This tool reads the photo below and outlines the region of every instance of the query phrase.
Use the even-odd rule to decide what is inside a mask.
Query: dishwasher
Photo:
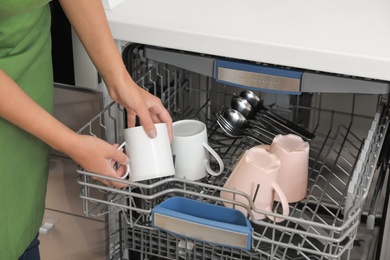
[[[378,259],[386,236],[385,226],[389,191],[388,186],[388,148],[390,144],[387,135],[389,123],[388,82],[261,63],[133,43],[129,43],[121,47],[123,59],[129,72],[139,86],[158,96],[171,115],[173,120],[192,119],[199,120],[207,125],[209,144],[221,157],[225,166],[220,176],[208,176],[198,181],[192,181],[171,176],[139,182],[121,181],[129,184],[127,188],[118,189],[101,184],[95,177],[105,178],[79,168],[78,180],[84,211],[87,216],[106,217],[109,249],[108,259],[296,259]],[[208,205],[223,206],[223,200],[220,195],[225,183],[243,152],[259,144],[269,144],[275,135],[296,133],[310,143],[308,188],[306,198],[295,203],[289,203],[289,215],[281,222],[275,222],[268,219],[259,220],[249,217],[250,228],[249,245],[245,248],[221,244],[209,241],[207,233],[202,240],[191,237],[191,233],[184,235],[157,228],[153,225],[152,216],[155,209],[175,196]],[[233,98],[250,89],[274,117],[259,117],[251,121],[262,120],[268,131],[262,132],[250,126],[239,134],[228,133],[219,122],[224,111],[231,108]],[[125,110],[114,102],[106,102],[106,107],[82,127],[78,132],[99,137],[113,144],[123,142],[123,130],[126,126]],[[218,167],[218,163],[210,158],[210,168]],[[279,206],[274,215],[282,217]],[[210,236],[216,230],[210,229]]]

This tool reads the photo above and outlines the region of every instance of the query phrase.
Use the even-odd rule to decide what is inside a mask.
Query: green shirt
[[[0,117],[0,260],[16,260],[26,249],[37,233],[41,224],[44,211],[49,159],[49,147],[41,141]],[[53,79],[52,72],[50,24],[51,26],[49,0],[0,0],[0,68],[6,72],[25,92],[47,111],[52,112]],[[32,113],[29,117],[34,118]]]

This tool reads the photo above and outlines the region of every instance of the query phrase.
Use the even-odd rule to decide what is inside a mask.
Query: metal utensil
[[[257,112],[258,111],[267,109],[263,106],[263,102],[262,101],[253,91],[249,90],[242,90],[244,91],[240,92],[240,97],[241,97],[248,101],[248,103],[252,106],[253,110]]]
[[[231,108],[241,113],[246,119],[253,119],[255,114],[253,108],[250,104],[245,98],[235,95],[231,100]]]
[[[260,120],[262,119],[271,122],[289,130],[293,133],[299,135],[305,139],[310,140],[314,138],[314,134],[299,125],[280,116],[270,111],[264,107],[261,99],[253,92],[249,90],[245,90],[240,93],[240,96],[248,102],[252,108],[252,110],[255,115],[256,119]],[[241,106],[240,109],[244,110]],[[249,119],[251,118],[246,118]]]
[[[275,126],[279,126],[291,133],[301,136],[303,139],[308,140],[315,138],[315,135],[311,132],[307,130],[299,125],[280,116],[270,111],[264,111],[264,112],[256,114],[256,119],[259,120],[263,120],[270,123]]]
[[[233,109],[229,108],[224,108],[217,119],[217,122],[222,129],[231,137],[238,137],[249,136],[254,139],[260,143],[269,143],[273,140],[274,134],[265,129],[260,125],[253,121],[248,120],[239,112]]]
[[[217,122],[222,129],[230,136],[235,137],[239,137],[243,136],[242,132],[243,128],[245,128],[248,126],[244,126],[243,127],[242,122],[238,116],[239,116],[238,112],[237,111],[230,109],[225,109],[219,116],[217,119]],[[230,113],[230,110],[234,111]]]

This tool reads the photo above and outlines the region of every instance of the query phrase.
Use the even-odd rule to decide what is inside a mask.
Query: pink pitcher
[[[277,157],[266,150],[270,147],[267,145],[260,145],[252,148],[246,151],[235,166],[230,176],[224,186],[226,188],[246,193],[249,196],[247,197],[227,191],[221,191],[221,197],[225,199],[234,200],[241,203],[251,209],[254,219],[264,219],[266,216],[272,220],[278,222],[283,221],[283,218],[275,218],[255,211],[257,210],[261,210],[269,212],[273,212],[274,196],[275,192],[281,200],[283,211],[283,215],[289,215],[289,206],[285,195],[277,182],[281,163]],[[244,206],[235,205],[234,207],[247,215],[248,211]],[[226,202],[224,206],[233,207],[233,203],[228,203]],[[249,200],[253,201],[254,207],[252,210]]]
[[[286,196],[289,203],[297,202],[303,199],[307,195],[308,175],[309,149],[309,144],[300,137],[293,134],[289,134],[285,135],[278,135],[274,138],[270,147],[269,151],[280,159],[281,165],[277,181]],[[280,197],[276,194],[275,199],[277,201],[281,201]]]

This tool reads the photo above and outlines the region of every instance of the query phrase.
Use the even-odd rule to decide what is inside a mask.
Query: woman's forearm
[[[153,123],[163,122],[167,124],[170,137],[172,136],[172,120],[168,112],[163,106],[160,99],[152,95],[143,89],[137,86],[127,71],[113,38],[105,15],[101,0],[60,0],[61,5],[74,29],[79,37],[90,57],[106,84],[110,95],[114,100],[125,108],[127,112],[128,126],[130,127],[135,125],[137,115],[147,134],[153,139],[156,135],[156,129]]]
[[[10,122],[30,133],[45,142],[53,148],[64,152],[68,149],[66,145],[76,137],[74,132],[61,123],[31,99],[7,74],[0,69],[0,116]],[[57,137],[61,135],[61,139]],[[65,143],[65,139],[69,141]]]
[[[5,72],[0,69],[0,117],[1,117],[35,136],[53,148],[70,156],[76,162],[85,169],[90,171],[114,178],[120,176],[124,173],[117,172],[112,168],[109,158],[121,164],[127,164],[127,156],[113,146],[95,137],[84,135],[79,135],[67,127],[42,108],[27,95]],[[107,185],[113,185],[117,187],[124,187],[125,183],[120,183],[100,180]]]
[[[118,85],[135,84],[126,70],[119,52],[114,41],[103,9],[101,0],[80,0],[76,1],[72,0],[60,0],[61,5],[68,18],[94,64],[109,88],[110,91]],[[111,94],[115,94],[113,90]]]

